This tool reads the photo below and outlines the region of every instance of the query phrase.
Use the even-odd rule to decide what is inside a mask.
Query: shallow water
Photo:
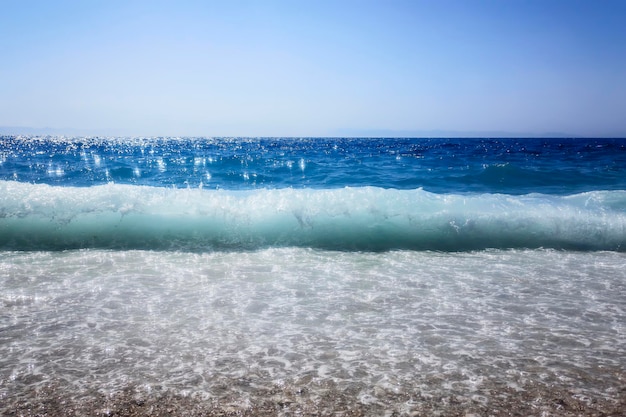
[[[496,250],[462,253],[399,251],[376,253],[320,251],[311,249],[286,248],[243,252],[188,253],[180,252],[83,250],[59,252],[0,252],[0,397],[8,404],[16,398],[25,398],[52,383],[76,401],[94,390],[111,394],[133,385],[146,394],[158,389],[205,398],[239,398],[242,405],[256,403],[255,390],[273,386],[306,388],[310,398],[321,398],[331,385],[337,392],[349,393],[355,403],[409,411],[412,403],[390,404],[389,396],[418,394],[424,398],[449,395],[487,405],[495,399],[494,390],[524,391],[531,386],[559,387],[574,398],[619,401],[624,394],[626,361],[626,254],[613,252],[566,252],[547,250]]]

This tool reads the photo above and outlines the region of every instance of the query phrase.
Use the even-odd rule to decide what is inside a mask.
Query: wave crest
[[[398,249],[460,251],[493,248],[543,248],[623,251],[626,246],[626,191],[597,191],[565,196],[534,194],[518,196],[498,194],[435,194],[420,189],[402,190],[367,187],[332,189],[265,189],[241,191],[178,189],[112,184],[85,188],[63,187],[0,180],[0,248],[7,250],[58,250],[86,248],[180,250],[202,251],[291,246],[343,250],[387,250]]]

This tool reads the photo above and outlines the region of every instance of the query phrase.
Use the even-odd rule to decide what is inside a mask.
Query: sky
[[[626,0],[461,0],[403,1],[399,0],[185,1],[126,1],[108,0],[70,1],[0,0],[0,126],[4,133],[27,133],[28,128],[39,133],[141,136],[433,136],[516,135],[626,136]]]

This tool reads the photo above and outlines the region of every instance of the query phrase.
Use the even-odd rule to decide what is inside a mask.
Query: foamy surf
[[[265,189],[238,191],[165,188],[111,184],[91,187],[64,187],[4,181],[0,183],[0,247],[6,250],[59,250],[80,248],[209,250],[266,248],[291,246],[341,250],[383,250],[400,249],[462,251],[490,248],[543,248],[622,251],[626,246],[626,191],[597,191],[567,196],[534,194],[517,196],[497,194],[436,194],[421,190],[399,190],[370,187],[331,189]]]

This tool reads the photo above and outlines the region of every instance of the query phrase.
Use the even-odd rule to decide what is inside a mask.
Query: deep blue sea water
[[[626,139],[568,139],[78,138],[0,136],[0,415],[45,415],[50,404],[70,404],[76,415],[113,415],[115,393],[131,392],[138,408],[151,398],[194,398],[227,415],[253,412],[260,403],[275,408],[275,415],[433,415],[614,415],[626,402]]]
[[[420,188],[437,194],[478,193],[499,193],[516,195],[534,193],[565,195],[591,191],[626,190],[626,139],[433,139],[355,138],[173,138],[128,139],[122,138],[41,138],[1,137],[0,142],[0,179],[61,186],[84,187],[112,183],[166,187],[238,190],[292,188],[328,189],[369,186],[390,189],[408,190]]]

